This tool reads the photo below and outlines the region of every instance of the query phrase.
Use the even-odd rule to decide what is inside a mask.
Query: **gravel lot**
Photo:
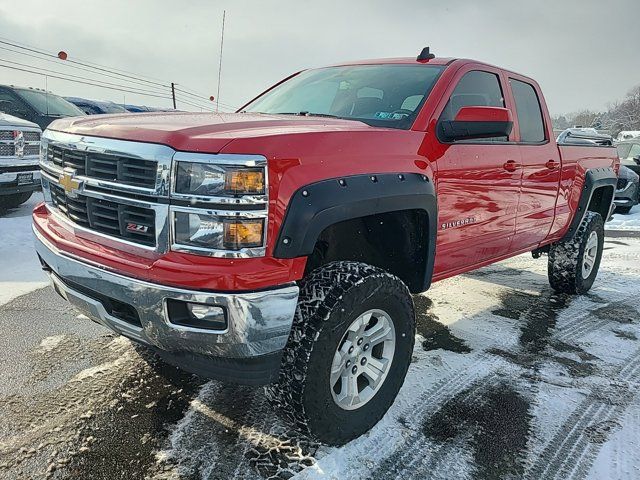
[[[0,220],[0,305],[0,478],[134,479],[139,478],[328,478],[332,479],[447,478],[552,478],[640,479],[640,297],[638,293],[640,258],[639,238],[608,238],[600,275],[593,290],[584,298],[553,294],[546,279],[546,261],[525,255],[434,285],[427,295],[415,296],[419,325],[414,360],[401,393],[391,410],[371,432],[341,448],[326,447],[295,434],[273,414],[260,389],[210,383],[155,362],[147,353],[74,312],[44,284],[29,243],[29,205]]]

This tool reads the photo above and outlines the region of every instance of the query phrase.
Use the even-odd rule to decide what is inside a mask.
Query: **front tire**
[[[604,244],[604,223],[601,215],[595,212],[588,211],[581,223],[573,238],[564,240],[551,245],[548,258],[548,275],[550,284],[555,291],[573,294],[584,294],[592,287],[598,272]]]
[[[8,195],[4,196],[0,196],[0,209],[10,209],[15,208],[24,203],[31,197],[33,192],[27,192],[21,193]]]
[[[293,326],[285,352],[278,383],[268,388],[269,396],[283,414],[297,426],[322,442],[334,445],[341,445],[363,434],[375,425],[389,409],[402,385],[411,360],[414,342],[415,316],[412,298],[405,284],[398,278],[378,268],[355,262],[333,262],[312,272],[303,282]]]

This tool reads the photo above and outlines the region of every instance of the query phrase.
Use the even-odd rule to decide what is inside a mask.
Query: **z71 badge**
[[[445,222],[441,224],[441,230],[445,230],[451,228],[453,228],[470,224],[477,222],[475,217],[469,217],[467,218],[453,221],[449,222]]]

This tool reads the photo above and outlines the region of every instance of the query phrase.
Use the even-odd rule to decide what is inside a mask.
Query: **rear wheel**
[[[404,380],[412,355],[414,341],[415,319],[412,297],[404,283],[396,277],[382,270],[365,264],[353,262],[335,262],[313,271],[301,286],[301,293],[292,331],[283,356],[283,362],[278,383],[268,388],[269,396],[289,420],[319,440],[330,444],[339,445],[359,436],[374,426],[391,406]]]
[[[548,273],[550,284],[555,291],[574,294],[584,294],[592,287],[598,272],[604,244],[604,222],[599,213],[588,211],[572,239],[563,240],[550,246],[548,261]]]

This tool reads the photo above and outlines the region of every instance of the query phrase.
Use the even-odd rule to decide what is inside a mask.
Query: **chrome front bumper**
[[[185,290],[146,282],[114,273],[71,257],[58,249],[34,229],[36,249],[48,272],[54,289],[86,316],[120,334],[165,352],[232,359],[246,359],[278,353],[285,347],[291,328],[298,297],[299,288],[294,284],[272,290],[242,293],[222,293]],[[224,307],[227,313],[228,328],[224,331],[214,331],[176,325],[168,320],[166,299],[171,299],[208,304]],[[133,307],[139,316],[141,327],[110,315],[100,298],[105,296]]]

